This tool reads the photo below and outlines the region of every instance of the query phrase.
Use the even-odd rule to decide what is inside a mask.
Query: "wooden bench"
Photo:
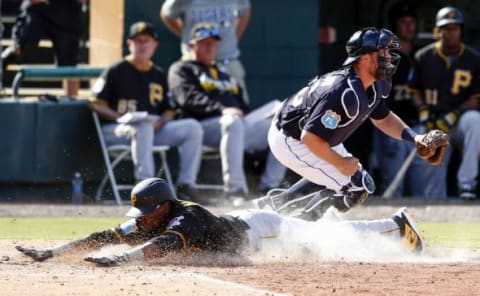
[[[19,68],[14,78],[12,86],[13,98],[18,98],[19,90],[23,81],[59,81],[67,78],[85,80],[96,78],[102,73],[103,69],[104,68],[88,66],[50,66],[28,65],[21,65]]]

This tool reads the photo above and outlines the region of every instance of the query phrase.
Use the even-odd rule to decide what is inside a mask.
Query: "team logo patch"
[[[339,123],[341,120],[341,116],[339,115],[335,112],[331,110],[327,110],[323,116],[321,118],[321,122],[326,128],[331,129],[335,129],[337,128]]]
[[[173,228],[175,226],[181,225],[181,222],[184,218],[184,216],[178,216],[171,220],[169,224],[167,225],[167,229]]]

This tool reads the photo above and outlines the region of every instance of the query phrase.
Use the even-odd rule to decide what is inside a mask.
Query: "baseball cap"
[[[150,23],[142,21],[138,21],[140,22],[136,22],[130,26],[129,37],[127,38],[132,39],[139,35],[148,35],[155,39],[158,37],[153,25]]]
[[[147,178],[133,187],[131,194],[131,202],[132,206],[128,212],[125,216],[137,218],[148,214],[152,212],[162,204],[167,201],[175,201],[176,199],[174,195],[167,182],[160,178]]]
[[[197,23],[192,29],[190,35],[189,41],[190,43],[194,43],[200,40],[201,40],[212,37],[218,40],[222,40],[221,39],[218,28],[213,24],[211,23]]]

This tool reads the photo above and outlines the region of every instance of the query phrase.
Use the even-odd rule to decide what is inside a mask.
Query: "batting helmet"
[[[436,27],[441,27],[450,24],[458,24],[462,25],[464,24],[464,20],[462,12],[458,9],[454,7],[448,6],[450,7],[445,7],[439,10],[436,15]]]
[[[379,29],[372,27],[368,27],[357,31],[350,37],[346,44],[346,51],[348,56],[346,60],[344,61],[343,66],[346,66],[351,64],[360,58],[361,55],[377,51],[382,48],[386,48],[392,50],[399,49],[400,45],[397,36],[388,29]]]
[[[138,217],[143,216],[148,214],[154,210],[163,203],[167,201],[175,201],[176,199],[172,191],[166,181],[160,178],[149,178],[140,182],[132,189],[131,194],[131,200],[132,208],[127,212],[126,216],[133,217]]]

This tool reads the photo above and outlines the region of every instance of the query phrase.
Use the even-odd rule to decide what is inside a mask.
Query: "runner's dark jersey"
[[[135,219],[131,219],[120,225],[112,229],[92,234],[98,241],[103,241],[103,244],[111,243],[114,244],[123,243],[135,245],[154,239],[161,241],[161,245],[175,250],[179,241],[181,249],[188,250],[206,250],[211,251],[234,252],[238,251],[246,242],[246,232],[248,225],[243,221],[227,215],[223,216],[216,216],[203,207],[195,203],[181,200],[176,200],[172,205],[168,221],[163,225],[152,231],[145,231],[138,227]]]

